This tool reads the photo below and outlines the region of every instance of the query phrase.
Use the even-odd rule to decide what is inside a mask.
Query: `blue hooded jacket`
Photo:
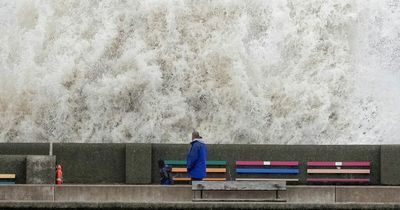
[[[206,175],[206,167],[207,149],[205,143],[201,140],[203,139],[194,139],[191,143],[191,147],[189,152],[187,156],[187,167],[188,175],[189,177],[199,179],[203,179]]]

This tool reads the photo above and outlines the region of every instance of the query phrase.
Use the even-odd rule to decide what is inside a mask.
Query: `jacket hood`
[[[196,138],[192,140],[191,144],[192,144],[197,141],[204,144],[206,143],[202,140],[204,139]]]

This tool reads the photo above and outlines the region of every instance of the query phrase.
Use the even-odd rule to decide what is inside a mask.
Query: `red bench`
[[[338,183],[369,183],[370,181],[369,177],[370,173],[370,162],[366,161],[347,161],[343,162],[308,162],[307,165],[308,168],[307,171],[309,178],[307,178],[307,182],[314,183],[325,183],[329,184]]]

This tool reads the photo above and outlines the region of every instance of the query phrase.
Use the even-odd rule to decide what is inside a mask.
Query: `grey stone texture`
[[[54,184],[55,180],[55,162],[56,158],[57,157],[53,156],[28,155],[26,158],[26,183],[29,184]]]
[[[0,186],[0,201],[8,200],[23,201],[53,201],[54,197],[54,186],[46,185],[9,185],[7,186]]]
[[[381,184],[386,185],[400,185],[400,166],[399,162],[400,158],[400,145],[382,145],[381,148],[380,170],[381,172]]]
[[[160,203],[192,203],[192,187],[188,185],[162,186],[158,185],[55,185],[45,185],[18,185],[0,186],[0,205],[10,201],[32,201],[39,203],[42,201],[54,201],[53,205],[68,202],[77,204],[82,203],[114,203],[119,206],[125,203],[147,203],[153,205]],[[388,204],[384,206],[392,210],[390,204],[400,204],[400,186],[288,186],[287,191],[279,191],[280,198],[287,200],[287,204],[294,205],[302,204],[300,206],[309,208],[330,204],[327,207],[334,209],[333,206],[340,207],[349,207],[342,205],[347,203],[357,204],[355,209],[367,206],[373,203],[378,204]],[[269,199],[275,196],[273,192],[265,192],[261,191],[244,193],[239,191],[210,191],[203,194],[203,198],[210,199],[252,199],[256,198],[263,199]],[[381,210],[382,206],[373,205],[376,208]],[[272,203],[261,203],[264,205],[269,205]],[[196,206],[202,203],[195,203]]]
[[[106,183],[110,184],[125,183],[125,144],[110,144],[106,143],[90,144],[79,144],[81,143],[73,144],[74,143],[69,144],[53,144],[53,154],[57,157],[56,164],[59,163],[63,166],[63,178],[65,184],[97,184]]]
[[[336,186],[336,202],[358,202],[363,203],[367,202],[376,203],[400,203],[400,189],[397,185],[396,187],[392,186],[363,186],[359,187],[355,186]]]
[[[200,202],[196,203],[188,202],[153,202],[149,203],[145,202],[50,202],[46,201],[38,202],[30,202],[8,201],[6,202],[0,202],[0,209],[108,209],[131,209],[144,210],[148,209],[151,210],[158,209],[181,210],[195,209],[198,210],[212,209],[225,210],[242,210],[246,209],[251,210],[251,209],[268,210],[312,210],[320,209],[333,210],[338,210],[336,209],[347,210],[363,209],[366,210],[395,210],[400,209],[400,203],[328,203],[324,204],[320,203],[313,204],[309,203],[277,203],[269,202],[271,203],[257,202]]]
[[[334,203],[335,201],[335,186],[288,186],[288,187],[287,191],[285,191],[279,192],[281,198],[287,200],[287,202],[300,203]]]
[[[60,202],[174,202],[191,201],[192,197],[190,186],[171,186],[149,185],[57,185],[55,189],[55,201]]]
[[[151,144],[126,144],[126,161],[125,159],[126,167],[125,166],[126,173],[126,177],[125,179],[127,184],[150,184],[152,180],[152,170],[151,172],[152,164],[152,148]]]
[[[49,153],[49,143],[0,143],[0,155],[48,155]]]

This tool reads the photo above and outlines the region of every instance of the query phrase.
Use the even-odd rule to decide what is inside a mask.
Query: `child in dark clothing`
[[[172,179],[170,174],[172,170],[172,168],[170,166],[166,165],[164,161],[163,160],[159,160],[158,162],[159,166],[160,178],[160,184],[163,185],[171,185],[172,183]]]

